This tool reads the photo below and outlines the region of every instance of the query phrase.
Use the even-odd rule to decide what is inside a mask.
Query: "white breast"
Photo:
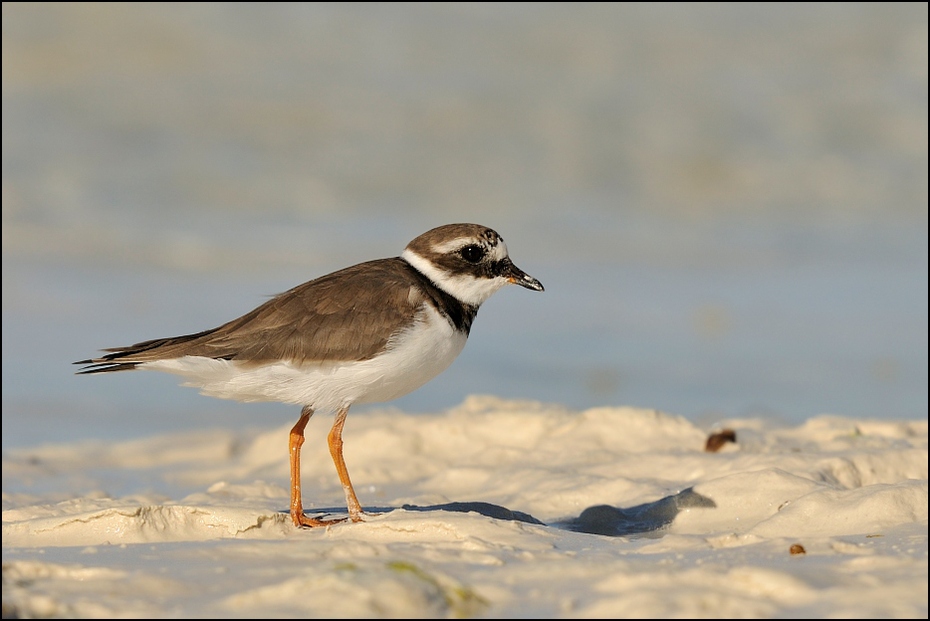
[[[184,385],[200,388],[204,395],[241,401],[273,401],[310,406],[316,410],[334,410],[356,403],[383,402],[398,398],[418,388],[447,368],[462,350],[468,336],[454,329],[447,319],[426,303],[410,328],[396,335],[383,355],[364,361],[335,363],[321,365],[298,365],[284,361],[259,365],[194,356],[144,363],[139,367],[183,375],[187,380]]]

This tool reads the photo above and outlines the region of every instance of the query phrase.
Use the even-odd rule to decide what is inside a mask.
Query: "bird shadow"
[[[596,505],[586,508],[579,516],[547,524],[524,512],[510,510],[502,506],[480,501],[448,503],[424,506],[405,504],[399,509],[422,512],[447,511],[466,513],[474,512],[487,517],[553,527],[576,532],[616,537],[620,536],[661,537],[681,510],[695,508],[716,508],[713,500],[688,488],[675,494],[670,495],[656,501],[625,508],[603,505]],[[369,507],[366,513],[389,513],[398,509],[397,507]],[[329,513],[325,508],[320,512]]]

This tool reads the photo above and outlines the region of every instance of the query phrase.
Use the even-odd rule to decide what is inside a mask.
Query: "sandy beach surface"
[[[3,617],[672,617],[919,618],[927,616],[928,540],[927,422],[816,417],[796,426],[776,428],[754,419],[725,421],[731,437],[709,452],[707,436],[725,429],[701,429],[681,417],[652,410],[609,407],[575,411],[555,405],[474,396],[449,411],[412,415],[388,408],[350,417],[345,437],[347,462],[368,515],[366,521],[298,531],[287,516],[287,425],[276,428],[177,434],[116,443],[80,442],[6,451],[3,461]],[[325,448],[326,417],[310,421],[303,465],[305,506],[313,515],[344,513],[343,494]]]
[[[499,617],[928,618],[928,84],[926,3],[261,3],[6,3],[2,4],[2,332],[3,618]],[[539,296],[512,286],[484,304],[463,352],[446,372],[397,402],[354,406],[345,429],[345,459],[367,516],[364,522],[298,531],[288,517],[287,438],[299,408],[206,399],[162,373],[75,376],[73,364],[105,348],[214,328],[302,282],[360,262],[398,255],[409,241],[433,226],[474,221],[502,234],[515,263],[546,285]],[[325,444],[332,416],[320,411],[309,424],[303,452],[303,504],[311,515],[343,515],[346,502]]]

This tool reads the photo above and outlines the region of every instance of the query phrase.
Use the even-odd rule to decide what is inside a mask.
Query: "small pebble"
[[[717,452],[728,442],[736,443],[736,432],[730,429],[724,429],[720,431],[710,434],[707,439],[705,447],[705,452]]]

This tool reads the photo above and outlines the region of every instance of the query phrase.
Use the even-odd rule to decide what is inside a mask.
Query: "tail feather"
[[[126,371],[133,370],[141,363],[119,363],[102,361],[105,359],[97,359],[97,361],[90,359],[76,362],[72,364],[89,365],[75,372],[78,374],[90,374],[114,371]]]
[[[195,334],[176,337],[156,339],[142,342],[126,347],[108,348],[101,350],[108,353],[101,357],[77,361],[72,364],[86,366],[75,373],[77,374],[90,374],[117,371],[127,371],[136,369],[140,364],[157,360],[180,357],[187,354],[179,346],[209,335],[217,330],[214,329]]]

